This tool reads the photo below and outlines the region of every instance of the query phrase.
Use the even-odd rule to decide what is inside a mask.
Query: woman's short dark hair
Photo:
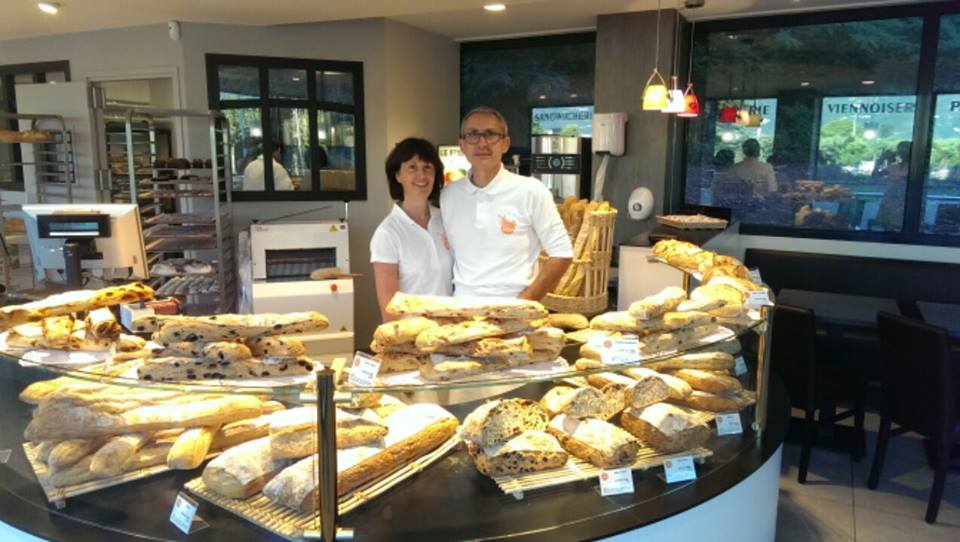
[[[408,161],[415,157],[419,157],[422,161],[430,163],[435,167],[435,176],[434,185],[430,197],[431,202],[437,205],[440,191],[443,185],[443,166],[436,148],[433,144],[424,139],[411,137],[403,140],[396,145],[387,157],[385,164],[385,169],[390,195],[396,201],[403,201],[403,188],[397,180],[396,176],[404,162]]]

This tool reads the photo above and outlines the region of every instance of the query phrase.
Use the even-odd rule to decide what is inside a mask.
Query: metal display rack
[[[73,203],[73,187],[76,182],[75,158],[72,133],[66,126],[65,119],[61,115],[41,114],[31,114],[0,112],[0,120],[5,119],[17,121],[30,121],[30,130],[49,133],[52,138],[48,141],[20,141],[0,144],[21,145],[32,145],[34,158],[31,162],[20,161],[16,162],[0,163],[0,167],[14,167],[31,166],[35,167],[36,187],[35,198],[30,198],[32,190],[27,190],[28,203]],[[54,129],[43,128],[43,124],[55,124]],[[63,187],[63,190],[49,190],[55,187]]]
[[[234,311],[237,290],[235,242],[233,238],[231,211],[231,173],[226,164],[230,146],[228,119],[221,112],[107,107],[102,110],[101,123],[122,118],[125,128],[123,134],[104,130],[104,156],[108,170],[101,188],[109,191],[111,201],[136,203],[140,206],[146,253],[151,268],[161,261],[182,257],[211,264],[214,272],[206,275],[151,274],[150,283],[161,295],[171,295],[181,299],[188,313],[207,314],[213,312],[225,313]],[[167,167],[165,162],[158,161],[156,127],[158,119],[206,120],[208,127],[210,156],[200,168],[194,162]]]

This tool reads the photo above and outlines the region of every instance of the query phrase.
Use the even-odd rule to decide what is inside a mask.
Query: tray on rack
[[[300,512],[275,503],[262,494],[258,494],[245,500],[225,498],[207,488],[200,477],[186,483],[184,487],[192,493],[203,499],[288,540],[297,541],[302,539],[304,531],[319,529],[319,521],[317,512]],[[398,470],[379,479],[359,487],[338,499],[338,511],[340,515],[346,514],[369,501],[379,496],[437,461],[459,445],[460,440],[458,436],[454,436],[439,447]]]
[[[518,499],[522,498],[524,492],[571,483],[598,477],[601,473],[601,469],[579,458],[571,457],[565,466],[555,469],[519,475],[492,477],[504,494],[513,495]],[[696,461],[701,462],[714,454],[711,450],[701,447],[691,450],[670,454],[662,453],[647,447],[641,447],[636,460],[629,468],[633,470],[640,470],[644,471],[661,466],[666,460],[689,456]]]
[[[147,240],[161,238],[192,237],[213,237],[217,234],[214,225],[198,224],[186,224],[182,225],[174,224],[158,224],[144,230],[144,235]]]
[[[679,229],[691,230],[702,229],[723,229],[727,227],[729,221],[711,217],[704,215],[699,214],[695,215],[659,215],[655,217],[658,223]]]
[[[208,225],[214,224],[214,218],[211,214],[188,213],[168,213],[154,216],[144,221],[144,225],[165,224],[185,224]]]
[[[150,243],[146,248],[146,252],[182,252],[186,250],[213,250],[217,248],[216,238],[190,237],[188,238],[162,238]]]

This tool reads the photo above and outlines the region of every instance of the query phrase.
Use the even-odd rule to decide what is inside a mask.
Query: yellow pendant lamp
[[[655,54],[655,67],[644,88],[642,98],[642,109],[646,111],[660,111],[668,105],[668,95],[665,81],[659,72],[660,19],[661,15],[661,2],[658,0],[657,19]]]

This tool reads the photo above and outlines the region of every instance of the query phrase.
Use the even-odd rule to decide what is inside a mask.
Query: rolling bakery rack
[[[102,125],[111,119],[123,119],[124,133],[103,131],[103,155],[106,160],[101,188],[109,192],[110,201],[136,204],[140,206],[146,253],[151,270],[150,285],[163,295],[175,295],[183,301],[188,313],[197,314],[232,312],[235,308],[237,287],[236,268],[236,249],[232,226],[231,170],[227,164],[231,146],[228,119],[218,111],[167,110],[135,107],[131,108],[103,107],[99,112]],[[157,154],[156,122],[161,119],[206,123],[210,159],[190,159],[160,160]],[[154,273],[156,263],[174,258],[185,258],[210,264],[210,274]]]

